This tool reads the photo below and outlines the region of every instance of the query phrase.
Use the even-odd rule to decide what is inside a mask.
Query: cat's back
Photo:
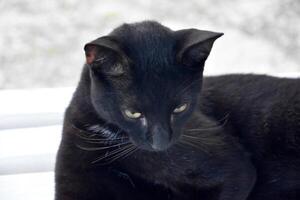
[[[276,111],[286,113],[293,110],[293,113],[300,115],[300,78],[281,78],[264,75],[245,74],[245,75],[238,74],[234,75],[227,75],[211,77],[204,77],[202,96],[205,99],[222,106],[225,109],[229,109],[230,106],[232,112],[234,108],[241,112],[246,112],[251,113],[251,111],[266,110],[274,113]]]
[[[204,79],[203,86],[204,92],[208,91],[212,91],[216,92],[221,95],[226,94],[230,95],[234,97],[238,97],[242,98],[245,94],[245,100],[254,99],[266,100],[270,98],[278,98],[278,100],[285,100],[300,101],[300,78],[282,78],[264,75],[244,74],[234,74],[230,75],[226,75],[206,77]]]

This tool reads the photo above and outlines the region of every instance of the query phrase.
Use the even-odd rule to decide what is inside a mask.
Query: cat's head
[[[183,128],[195,108],[201,87],[203,67],[215,40],[224,34],[194,29],[188,29],[173,31],[156,22],[149,21],[140,23],[122,25],[107,36],[101,37],[85,45],[86,58],[87,64],[90,69],[91,85],[91,100],[94,107],[100,117],[118,126],[128,134],[131,142],[143,149],[158,151],[166,149],[176,142],[180,136]]]

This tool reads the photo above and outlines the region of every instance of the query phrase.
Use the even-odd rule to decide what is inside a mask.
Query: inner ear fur
[[[127,60],[125,55],[121,49],[117,41],[112,38],[109,36],[105,36],[97,39],[91,42],[87,43],[84,47],[86,58],[86,63],[91,66],[94,70],[110,75],[119,75],[124,73],[124,65],[128,64],[127,63],[126,60]]]
[[[120,56],[123,54],[123,53],[117,41],[112,38],[113,37],[108,36],[104,36],[97,39],[86,44],[84,47],[85,52],[86,56],[86,60],[87,64],[90,64],[102,55],[103,57],[105,54],[106,53],[114,53]]]

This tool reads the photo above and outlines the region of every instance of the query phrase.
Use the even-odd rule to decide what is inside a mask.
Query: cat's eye
[[[143,115],[139,112],[133,112],[127,109],[124,111],[124,114],[129,118],[133,119],[137,119],[141,117]]]
[[[173,113],[177,113],[175,114],[180,113],[186,110],[187,108],[187,104],[185,103],[186,104],[182,104],[174,109],[173,112]]]

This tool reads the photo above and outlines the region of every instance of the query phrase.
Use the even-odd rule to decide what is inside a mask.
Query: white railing
[[[7,174],[47,171],[53,170],[54,159],[60,139],[61,131],[61,127],[64,111],[71,98],[74,88],[55,88],[53,89],[16,90],[9,90],[0,92],[0,175]]]
[[[52,89],[16,90],[8,90],[0,91],[0,199],[11,200],[54,200],[54,176],[53,172],[56,154],[61,136],[63,113],[71,98],[74,88],[54,88]]]

